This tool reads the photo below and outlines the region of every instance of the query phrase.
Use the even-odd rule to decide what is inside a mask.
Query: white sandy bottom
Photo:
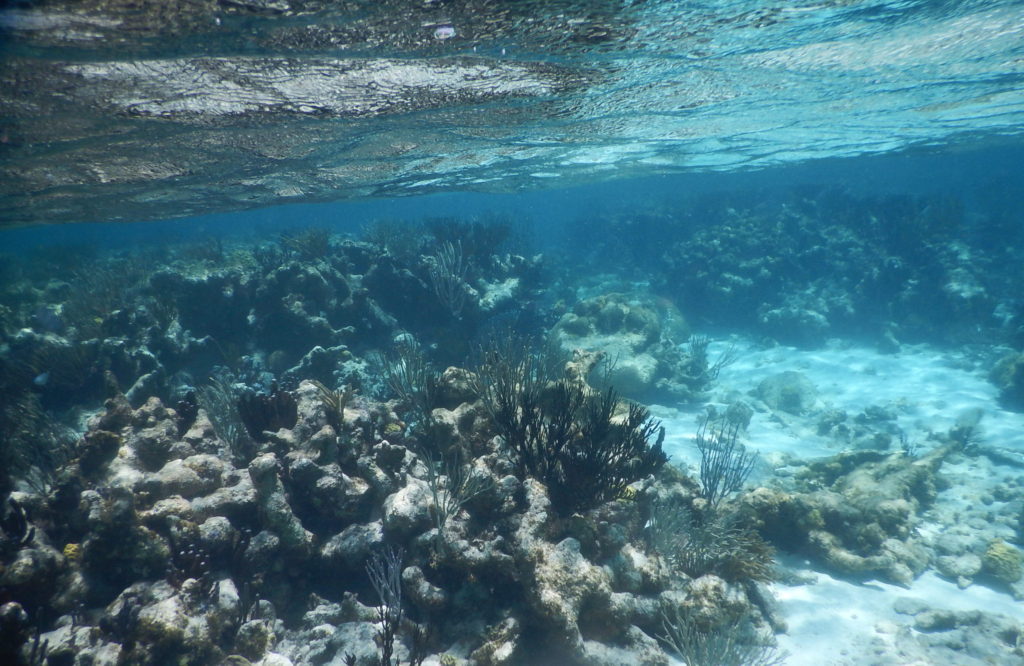
[[[874,580],[861,584],[851,583],[820,572],[814,572],[815,582],[809,585],[791,586],[778,585],[772,586],[788,624],[787,633],[776,636],[780,649],[788,654],[785,663],[789,666],[861,666],[869,664],[930,664],[925,661],[898,661],[897,631],[912,624],[912,618],[897,613],[893,607],[898,599],[911,598],[923,601],[936,610],[982,610],[1024,619],[1024,605],[1009,596],[976,584],[964,590],[930,571],[917,578],[910,590]],[[783,559],[787,567],[798,562]]]
[[[996,388],[987,381],[985,368],[977,366],[961,355],[920,345],[891,356],[849,345],[826,350],[802,351],[791,348],[758,349],[740,340],[738,360],[723,371],[710,397],[721,407],[736,399],[752,400],[748,394],[765,378],[788,370],[803,373],[820,393],[816,409],[844,409],[851,418],[873,404],[895,410],[909,441],[928,451],[934,444],[927,436],[948,431],[961,415],[978,408],[983,412],[981,442],[1009,450],[1024,451],[1024,415],[999,408]],[[852,582],[830,575],[818,564],[783,554],[779,562],[814,582],[796,585],[774,584],[773,589],[789,629],[776,638],[789,666],[933,665],[902,650],[914,618],[895,612],[893,605],[900,598],[920,599],[936,610],[982,610],[1024,620],[1024,605],[1005,593],[976,583],[963,590],[929,570],[915,580],[909,589],[877,581]],[[843,446],[815,433],[815,417],[803,418],[756,411],[744,442],[769,462],[791,456],[807,460],[839,453]],[[692,439],[703,411],[695,407],[676,409],[657,406],[651,409],[666,427],[665,449],[674,462],[696,475],[699,458]],[[994,478],[976,465],[945,465],[941,472],[955,484],[944,500],[947,504],[967,502],[989,491]],[[775,473],[768,463],[756,471],[752,481],[765,482]],[[936,523],[923,523],[921,529],[936,533],[944,527]],[[712,346],[712,358],[726,346],[718,342]],[[1021,468],[1002,473],[1024,474]]]

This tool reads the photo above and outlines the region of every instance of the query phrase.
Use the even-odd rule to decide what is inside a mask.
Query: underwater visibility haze
[[[1024,3],[991,1],[348,0],[26,0],[0,3],[0,663],[25,665],[484,666],[550,665],[823,666],[1024,664]]]

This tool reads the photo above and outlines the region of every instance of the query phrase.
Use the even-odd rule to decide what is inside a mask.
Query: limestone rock
[[[433,499],[429,488],[425,482],[410,476],[406,480],[406,485],[396,492],[385,499],[383,506],[383,523],[386,531],[405,538],[429,528],[431,524],[431,508],[433,504]]]
[[[756,395],[771,408],[797,415],[804,414],[811,410],[817,401],[817,391],[809,379],[801,373],[794,371],[786,371],[769,377],[761,381],[756,390]]]
[[[286,549],[301,552],[308,552],[312,546],[313,535],[305,529],[290,507],[282,484],[278,475],[278,463],[274,454],[264,454],[254,459],[249,465],[249,475],[252,479],[258,502],[266,523],[281,539],[283,545]]]
[[[1024,568],[1024,556],[1019,549],[1006,543],[1001,539],[996,539],[989,544],[982,558],[983,569],[1005,583],[1014,583],[1021,579]]]
[[[384,530],[381,521],[376,521],[368,524],[357,524],[351,525],[329,540],[322,549],[322,556],[326,562],[339,561],[349,568],[357,569],[363,566],[375,548],[384,542]]]

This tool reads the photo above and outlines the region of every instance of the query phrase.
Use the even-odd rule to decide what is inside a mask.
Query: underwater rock
[[[376,630],[376,610],[359,602],[354,593],[345,592],[339,604],[329,602],[314,595],[311,599],[311,607],[304,614],[298,627],[282,637],[274,650],[290,657],[296,664],[343,663],[344,654],[353,654],[357,659],[356,663],[376,663],[379,655],[374,637]]]
[[[989,544],[982,557],[982,566],[985,571],[1003,582],[1011,584],[1017,582],[1024,574],[1024,554],[1018,549],[1006,543],[1000,539],[996,539]]]
[[[248,570],[269,573],[278,573],[284,565],[284,555],[294,555],[294,553],[286,553],[282,547],[282,540],[274,533],[264,529],[252,536],[247,542],[243,556],[244,563]]]
[[[795,345],[811,347],[822,344],[828,337],[831,331],[829,317],[820,310],[828,311],[828,306],[812,296],[809,303],[789,303],[782,307],[770,308],[762,308],[758,314],[759,322],[766,332],[775,338]]]
[[[188,444],[179,440],[177,424],[173,412],[165,407],[159,399],[154,397],[147,400],[133,415],[133,424],[135,428],[125,442],[147,471],[157,471],[171,459],[179,459],[195,453]]]
[[[490,476],[492,481],[490,486],[467,502],[467,508],[471,509],[474,515],[483,516],[503,517],[508,516],[520,509],[518,498],[522,497],[523,491],[522,482],[515,476],[509,473],[509,468],[502,468],[497,460],[488,460],[489,456],[480,458],[473,472],[482,476]]]
[[[28,614],[20,603],[13,601],[9,601],[0,605],[0,656],[13,661],[18,658],[17,654],[20,646],[28,641],[31,626],[31,622]]]
[[[754,394],[772,409],[786,412],[796,415],[804,414],[813,408],[818,398],[817,390],[807,377],[797,371],[786,371],[766,378],[759,383]]]
[[[307,457],[304,444],[328,424],[327,406],[317,387],[310,382],[302,382],[294,392],[275,391],[270,398],[272,405],[269,409],[273,423],[265,430],[266,434],[263,438],[270,444],[264,447],[267,451],[287,452],[285,456],[287,465],[289,456],[296,456],[300,459]],[[274,429],[274,425],[281,426]]]
[[[610,571],[591,562],[582,554],[580,542],[574,538],[565,538],[557,543],[551,543],[544,538],[550,519],[549,502],[542,486],[532,479],[524,482],[528,507],[521,518],[512,546],[517,568],[526,572],[530,583],[527,590],[531,611],[556,641],[583,663],[588,663],[589,656],[584,628],[605,627],[609,633],[594,638],[620,643],[626,638],[629,627],[619,613],[633,609],[633,604],[624,605],[613,600],[612,575]]]
[[[273,629],[266,620],[258,619],[248,621],[242,624],[236,633],[234,644],[237,653],[251,660],[257,661],[262,659],[275,641]]]
[[[247,317],[254,304],[254,281],[246,271],[236,268],[197,271],[165,268],[153,273],[150,278],[151,288],[161,294],[162,298],[174,305],[177,317],[174,321],[178,329],[169,328],[162,341],[168,351],[175,350],[180,354],[201,352],[205,346],[199,341],[209,336],[216,342],[212,345],[225,351],[224,346],[237,339],[239,333],[249,330]]]
[[[432,584],[427,580],[422,569],[416,565],[405,568],[402,572],[402,580],[412,602],[416,607],[427,613],[436,614],[442,611],[449,602],[449,594],[442,588]]]
[[[315,344],[300,360],[298,364],[282,373],[281,378],[284,383],[295,383],[300,380],[317,380],[329,387],[335,386],[339,384],[338,370],[347,362],[354,358],[352,353],[346,345],[340,345],[326,348]],[[302,390],[300,385],[299,392],[301,396]]]
[[[954,317],[968,321],[985,321],[992,313],[994,300],[984,286],[984,279],[980,276],[976,264],[978,258],[963,242],[953,241],[944,246],[943,258],[946,270],[944,277],[946,281],[941,287],[946,307]]]
[[[564,315],[552,330],[553,340],[567,356],[578,349],[603,353],[608,360],[608,382],[624,395],[639,398],[663,392],[688,398],[703,387],[693,383],[698,379],[687,374],[686,362],[675,347],[689,336],[688,328],[680,313],[672,306],[645,294],[610,293],[578,302],[571,312]]]
[[[164,582],[152,585],[147,596],[154,597],[140,609],[137,616],[137,634],[140,640],[149,645],[154,652],[178,656],[198,661],[206,661],[216,649],[208,616],[194,612],[197,600],[186,599],[188,593],[184,586],[180,594]]]
[[[261,661],[261,666],[294,666],[293,662],[285,656],[274,652],[268,652]]]
[[[100,429],[95,429],[87,431],[78,444],[79,458],[79,469],[84,476],[90,477],[98,473],[103,465],[113,460],[123,442],[121,437],[116,433]]]
[[[855,449],[866,450],[870,449],[881,450],[888,450],[894,441],[900,441],[903,434],[897,422],[898,416],[897,410],[890,406],[869,405],[860,413],[853,417],[852,422],[841,434],[841,441],[846,441]]]
[[[886,455],[875,452],[856,452],[840,455],[810,466],[804,477],[825,489],[802,493],[788,493],[777,489],[759,488],[741,497],[742,511],[752,513],[763,534],[782,549],[806,551],[820,558],[829,566],[843,573],[880,575],[897,584],[908,586],[929,564],[930,552],[923,540],[914,534],[920,512],[935,501],[940,483],[937,477],[938,469],[956,445],[945,445],[916,460],[899,453]]]
[[[219,458],[206,454],[199,454],[183,459],[171,460],[158,471],[145,477],[138,486],[139,490],[146,492],[155,497],[166,497],[170,495],[178,495],[187,499],[208,495],[221,486],[222,475],[227,472],[228,466]]]
[[[823,529],[811,530],[808,534],[807,543],[811,550],[823,558],[825,563],[841,572],[858,575],[881,575],[896,584],[909,587],[915,578],[926,569],[930,556],[921,544],[892,538],[884,538],[884,532],[876,522],[860,526],[859,531],[848,530],[836,536]],[[832,511],[826,513],[826,521],[841,518]]]
[[[220,516],[213,516],[198,524],[199,544],[213,563],[229,562],[236,548],[240,542],[240,533],[227,518]],[[221,592],[224,586],[222,581]]]
[[[199,453],[212,454],[222,453],[223,444],[218,437],[213,425],[210,421],[209,416],[204,409],[199,408],[196,417],[187,430],[181,435],[181,439]]]
[[[959,588],[963,589],[971,585],[974,579],[982,570],[982,558],[974,553],[966,553],[961,555],[942,555],[935,559],[934,565],[939,574],[956,582]]]
[[[350,476],[341,471],[337,466],[332,464],[323,468],[323,475],[317,478],[309,494],[312,503],[322,516],[345,522],[352,522],[364,519],[370,510],[375,497],[369,484],[363,479],[357,476]]]
[[[77,664],[88,663],[97,666],[115,666],[125,662],[125,649],[117,642],[98,637],[96,632],[89,626],[76,625],[70,617],[66,616],[60,619],[55,629],[40,635],[40,642],[46,644],[45,664]]]
[[[128,426],[133,422],[135,413],[130,404],[123,394],[119,393],[104,401],[104,409],[101,413],[89,420],[88,426],[90,430],[103,430],[117,433],[123,428]]]
[[[344,622],[336,625],[325,625],[312,630],[308,651],[304,650],[296,655],[298,663],[319,663],[318,655],[343,655],[347,653],[355,655],[358,663],[374,663],[378,656],[378,651],[375,641],[377,626],[370,622]],[[400,657],[407,656],[404,648],[400,642],[396,646],[396,656]]]
[[[138,512],[141,524],[154,529],[158,526],[166,526],[171,523],[170,518],[174,517],[183,520],[192,521],[196,518],[193,508],[189,501],[177,494],[155,501],[150,509]]]
[[[633,544],[629,543],[624,543],[619,551],[610,559],[606,565],[614,575],[612,586],[618,592],[627,592],[637,594],[666,586],[667,582],[665,578],[667,572],[663,568],[661,563]]]
[[[478,397],[477,393],[473,386],[474,378],[473,373],[465,369],[454,367],[448,367],[442,372],[436,387],[436,396],[437,406],[450,410],[454,410],[466,403],[471,403],[476,401]]]
[[[1024,655],[1020,647],[1024,634],[1024,626],[1019,619],[1000,614],[976,610],[954,610],[934,608],[920,599],[901,598],[894,603],[894,610],[898,613],[912,617],[915,631],[911,635],[915,642],[926,650],[918,657],[932,663],[968,663],[972,664],[999,663],[1017,663]]]
[[[1001,401],[1007,408],[1019,411],[1024,411],[1024,353],[1011,353],[1001,358],[992,369],[989,376],[990,381],[996,386],[999,391]]]
[[[637,627],[629,626],[624,633],[621,643],[607,643],[594,640],[585,640],[582,651],[586,664],[597,666],[620,666],[624,664],[635,664],[641,666],[667,666],[671,663],[659,644],[655,639]]]
[[[292,261],[271,271],[256,287],[252,319],[254,337],[264,349],[282,351],[292,358],[306,354],[311,347],[333,348],[342,344],[353,330],[349,325],[360,320],[350,311],[352,290],[345,276],[332,266],[319,262],[313,265]]]
[[[515,559],[510,551],[510,545],[507,537],[499,536],[489,539],[473,538],[467,539],[466,525],[462,521],[449,519],[440,538],[435,528],[425,533],[416,541],[427,549],[435,549],[439,538],[443,539],[444,546],[442,550],[443,561],[448,565],[467,572],[474,576],[510,584],[516,578],[518,570]]]
[[[515,303],[520,296],[521,288],[520,278],[514,277],[509,277],[501,281],[489,282],[481,280],[478,284],[480,293],[479,300],[479,309],[484,312],[495,312],[508,305]]]
[[[785,344],[816,345],[835,335],[869,335],[891,350],[912,339],[964,338],[967,326],[993,326],[992,281],[985,279],[978,251],[957,239],[965,222],[963,207],[951,201],[908,197],[896,205],[892,197],[857,197],[849,195],[803,198],[768,209],[760,205],[740,209],[725,201],[694,234],[665,234],[676,240],[658,251],[662,262],[643,270],[661,277],[657,286],[694,310],[685,314],[711,319],[721,324],[742,327]]]
[[[190,503],[198,519],[220,516],[246,523],[251,519],[257,509],[257,492],[246,469],[239,472],[233,472],[225,477],[225,485],[207,495],[194,498]]]
[[[374,494],[379,497],[386,497],[397,491],[399,487],[397,476],[394,472],[390,473],[378,465],[374,455],[364,453],[356,461],[357,474],[369,483]],[[386,450],[391,452],[390,443]],[[376,447],[379,453],[380,448]]]
[[[408,467],[412,465],[413,459],[410,452],[404,446],[393,444],[386,440],[382,440],[372,447],[371,453],[373,457],[373,462],[380,470],[389,475],[395,483],[400,483],[402,474],[408,474]]]
[[[0,562],[0,588],[15,599],[27,604],[38,605],[48,601],[67,582],[62,575],[64,568],[64,559],[58,551],[44,541],[41,534],[37,534],[31,543],[19,548],[12,558]]]
[[[250,463],[248,469],[256,494],[256,498],[265,522],[281,540],[283,547],[300,555],[309,553],[313,542],[313,535],[305,529],[292,511],[279,476],[279,467],[277,457],[273,453],[260,455]]]
[[[154,531],[140,524],[140,516],[137,511],[135,496],[130,489],[112,485],[102,494],[93,490],[83,491],[81,504],[86,513],[85,518],[88,530],[82,542],[81,562],[83,570],[92,575],[96,581],[120,590],[125,581],[133,581],[165,573],[170,554],[170,547],[166,540]]]
[[[323,547],[321,554],[324,560],[329,563],[338,562],[351,569],[358,569],[366,562],[374,550],[384,543],[384,530],[383,523],[379,520],[366,524],[354,524],[347,527],[341,532],[327,541]]]
[[[686,596],[679,605],[694,622],[706,628],[730,624],[750,611],[750,604],[741,588],[730,584],[713,574],[706,574],[690,582],[686,589]]]
[[[372,294],[373,300],[394,317],[399,326],[415,330],[431,325],[437,318],[437,299],[427,283],[392,257],[385,255],[379,258],[367,274],[363,277],[362,284]]]
[[[400,539],[405,539],[430,527],[433,500],[430,489],[424,481],[411,477],[407,477],[405,485],[399,490],[385,499],[383,505],[383,524],[386,531]]]
[[[130,404],[139,404],[154,394],[158,393],[163,387],[166,380],[165,374],[162,368],[161,369],[143,374],[139,376],[129,389],[125,391],[125,396]]]
[[[172,451],[178,443],[176,425],[169,419],[162,424],[134,432],[127,442],[128,446],[132,449],[145,469],[151,471],[159,470],[174,455]],[[178,450],[177,456],[182,457],[194,452]]]
[[[583,659],[585,655],[584,641],[580,625],[585,603],[587,612],[593,613],[610,605],[611,589],[607,573],[592,564],[581,555],[579,542],[569,537],[557,544],[537,543],[527,551],[528,546],[523,546],[522,556],[532,562],[532,572],[533,584],[529,591],[531,604],[540,621],[556,636],[557,640]]]

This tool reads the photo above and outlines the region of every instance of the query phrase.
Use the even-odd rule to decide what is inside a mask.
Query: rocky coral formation
[[[662,558],[645,545],[644,522],[650,479],[633,483],[631,494],[569,517],[554,511],[546,488],[534,479],[513,476],[500,438],[491,437],[485,409],[456,398],[433,410],[433,420],[448,427],[417,435],[386,405],[361,397],[348,401],[338,421],[318,385],[304,380],[296,390],[296,421],[265,436],[246,461],[222,438],[201,407],[184,429],[181,414],[152,397],[134,411],[122,395],[109,399],[77,446],[84,454],[63,469],[52,490],[44,495],[17,493],[15,506],[24,508],[21,528],[9,527],[13,541],[3,552],[0,586],[17,601],[5,611],[3,631],[27,638],[29,612],[52,659],[64,654],[98,663],[217,663],[226,658],[268,665],[342,659],[351,654],[358,664],[376,663],[382,628],[377,598],[368,592],[365,566],[384,545],[397,546],[406,617],[396,629],[395,655],[407,660],[431,654],[478,664],[513,664],[558,654],[565,664],[669,663],[658,639],[663,609],[683,603],[712,627],[743,617],[760,617],[741,580],[726,581],[711,573],[695,578],[668,571]],[[468,473],[479,481],[473,494],[458,496],[451,466],[442,476],[430,471],[437,462],[426,453],[437,437],[475,454]],[[465,396],[465,372],[451,369],[442,376],[443,396]],[[657,490],[684,496],[692,486],[671,475]],[[441,503],[451,508],[440,521]]]
[[[915,533],[920,513],[934,502],[942,482],[936,473],[953,445],[937,448],[916,461],[902,453],[888,454],[871,451],[844,454],[812,465],[802,476],[802,483],[818,489],[804,492],[789,492],[767,488],[758,488],[741,499],[743,509],[756,517],[764,534],[782,549],[812,553],[834,570],[849,575],[882,578],[906,586],[930,564],[930,549]]]
[[[625,394],[639,400],[677,400],[692,401],[699,397],[715,377],[721,360],[709,359],[707,351],[708,339],[692,335],[683,316],[671,303],[648,294],[611,292],[603,295],[580,300],[558,322],[551,333],[554,344],[567,354],[579,349],[604,354],[606,380]]]
[[[742,326],[787,344],[813,346],[839,335],[861,335],[873,338],[886,349],[894,349],[900,340],[932,339],[936,331],[956,338],[955,321],[996,329],[994,290],[1002,290],[1002,299],[1011,298],[1004,285],[982,272],[977,257],[987,249],[967,246],[956,234],[966,223],[961,205],[951,200],[865,200],[834,192],[812,197],[797,197],[776,208],[766,205],[741,211],[731,207],[714,213],[714,224],[703,225],[659,254],[664,264],[664,291],[674,294],[689,318],[705,317]]]
[[[754,394],[771,409],[795,415],[802,415],[812,410],[818,400],[816,387],[803,375],[794,371],[788,371],[763,379],[756,388]]]
[[[1004,356],[995,364],[990,373],[990,379],[999,391],[1002,402],[1008,408],[1018,410],[1024,410],[1024,354],[1011,353]]]
[[[0,492],[6,499],[0,519],[0,659],[34,661],[45,650],[53,663],[340,663],[375,664],[390,630],[395,658],[460,663],[665,664],[701,644],[734,640],[770,656],[773,633],[786,625],[772,601],[773,548],[810,556],[815,565],[845,578],[909,584],[929,567],[964,588],[978,583],[1022,598],[1021,480],[1006,470],[1021,463],[1016,451],[978,442],[979,412],[966,414],[947,434],[929,434],[934,449],[905,438],[902,403],[867,406],[857,413],[831,408],[827,393],[798,372],[770,374],[750,392],[706,393],[723,361],[708,358],[709,339],[691,335],[675,307],[639,288],[544,284],[543,257],[509,251],[507,229],[440,219],[418,228],[380,223],[361,242],[310,229],[255,246],[166,248],[157,272],[146,271],[147,255],[84,257],[76,270],[54,276],[46,259],[4,283],[0,327]],[[740,435],[757,414],[801,437],[817,437],[844,453],[817,461],[771,458],[777,474],[746,494],[713,494],[663,459],[659,428],[647,410],[585,384],[601,377],[600,358],[611,359],[604,380],[636,397],[715,401],[707,415],[725,417]],[[1014,627],[983,617],[913,611],[915,631],[955,644],[978,626],[989,639],[976,653],[1002,654]],[[538,339],[549,330],[560,352],[557,375],[543,375],[539,353],[524,347],[527,369],[501,377],[486,373],[518,361],[495,342],[507,327]],[[975,466],[992,481],[988,490],[961,497],[942,469]],[[393,562],[402,598],[375,589],[366,565]],[[666,538],[658,515],[666,506],[683,517]],[[57,428],[50,413],[85,429]],[[570,313],[553,302],[578,296]],[[920,650],[942,654],[938,639]],[[601,449],[618,436],[630,445]]]
[[[941,610],[930,607],[927,603],[918,599],[905,598],[897,601],[895,610],[899,613],[913,618],[913,647],[903,647],[903,653],[908,659],[919,658],[969,665],[990,663],[995,659],[1009,663],[1020,659],[1020,646],[1023,638],[1020,623],[1013,618],[980,610],[962,611]]]
[[[160,259],[146,254],[91,257],[87,251],[59,258],[67,265],[56,266],[45,256],[18,266],[21,278],[1,285],[10,304],[0,335],[0,390],[8,397],[0,413],[0,431],[10,443],[4,450],[30,449],[16,444],[45,429],[45,413],[97,405],[120,385],[135,408],[155,394],[172,406],[201,387],[216,365],[226,369],[219,377],[232,403],[244,393],[269,391],[276,377],[292,388],[302,379],[316,379],[328,385],[378,391],[381,380],[367,368],[367,357],[386,349],[394,338],[412,332],[451,358],[466,358],[468,346],[489,318],[502,317],[526,329],[533,324],[521,318],[535,290],[541,256],[530,259],[501,250],[502,226],[496,223],[492,243],[477,243],[460,257],[461,271],[438,276],[436,253],[441,243],[424,229],[406,235],[418,238],[422,248],[397,260],[384,244],[331,239],[327,231],[312,229],[281,237],[280,242],[231,248],[179,246]],[[16,472],[41,461],[12,460],[5,467]],[[465,234],[472,225],[454,222],[449,234]],[[452,289],[461,296],[458,312],[451,310]],[[68,282],[52,275],[83,275]],[[62,433],[52,431],[50,439],[68,441]],[[54,468],[60,459],[34,466]],[[163,267],[148,270],[155,261]]]

